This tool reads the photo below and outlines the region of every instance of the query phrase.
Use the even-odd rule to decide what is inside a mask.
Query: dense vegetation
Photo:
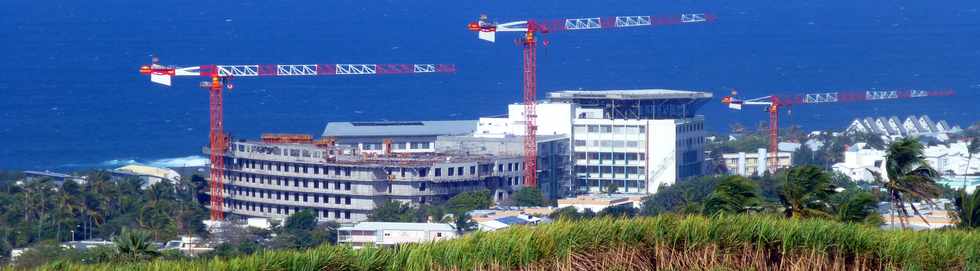
[[[17,181],[23,181],[22,175],[9,173],[0,174],[0,243],[0,259],[6,261],[12,249],[74,240],[95,239],[109,240],[118,235],[126,228],[143,230],[154,240],[170,240],[185,234],[201,235],[207,233],[201,219],[206,219],[206,213],[197,200],[198,190],[204,180],[193,181],[189,179],[176,184],[161,182],[142,190],[142,182],[138,179],[111,180],[106,172],[94,172],[87,175],[84,185],[69,180],[60,185],[49,179],[26,181],[18,186]]]
[[[648,270],[656,268],[675,270],[745,270],[749,269],[762,270],[866,270],[902,269],[911,270],[960,270],[980,265],[980,233],[955,230],[915,232],[911,231],[889,231],[858,224],[847,224],[815,219],[787,219],[771,216],[749,215],[720,215],[715,217],[663,215],[634,219],[600,219],[577,221],[564,221],[537,227],[519,227],[499,232],[471,234],[455,240],[390,248],[371,248],[356,250],[341,246],[325,246],[303,251],[268,251],[237,258],[206,261],[170,261],[162,260],[124,265],[80,265],[68,263],[49,265],[48,270],[472,270],[521,268],[535,270]]]
[[[963,231],[980,227],[980,193],[946,192],[935,184],[936,173],[925,163],[921,144],[915,140],[899,140],[888,146],[886,159],[887,171],[873,183],[854,183],[842,175],[831,174],[817,166],[798,166],[769,175],[750,178],[735,176],[706,176],[663,187],[639,209],[626,205],[610,207],[598,213],[580,212],[571,207],[557,210],[549,217],[562,222],[535,229],[520,227],[496,235],[477,233],[459,240],[442,243],[353,251],[344,247],[318,246],[336,241],[332,234],[337,224],[317,224],[313,214],[305,211],[290,216],[284,224],[267,231],[234,227],[240,232],[222,230],[222,236],[214,236],[225,243],[205,257],[213,260],[160,261],[181,258],[152,252],[135,253],[124,251],[123,247],[138,247],[136,242],[120,245],[119,237],[114,251],[106,256],[81,255],[51,264],[50,268],[80,267],[76,263],[143,262],[129,267],[164,270],[174,268],[211,269],[348,269],[488,269],[520,267],[536,269],[596,269],[619,268],[633,269],[660,268],[678,269],[703,268],[767,269],[773,268],[806,270],[818,266],[830,269],[961,268],[978,264],[978,233],[955,230],[915,233],[903,231],[884,232],[876,228],[883,222],[877,211],[877,201],[891,201],[903,218],[903,224],[919,213],[916,209],[906,210],[907,203],[931,199],[944,194],[954,198],[955,215]],[[390,201],[373,211],[368,220],[411,222],[437,221],[452,223],[463,232],[475,227],[465,212],[489,207],[494,203],[488,190],[460,193],[444,203],[414,206]],[[513,194],[511,205],[540,205],[545,202],[538,190],[523,189]],[[307,251],[273,251],[277,249],[314,249]],[[153,228],[147,228],[144,239],[148,239]],[[614,193],[616,187],[606,187],[607,192]],[[46,250],[37,250],[35,254],[45,255]],[[98,265],[91,268],[105,268],[109,265]],[[140,235],[127,232],[126,236]]]

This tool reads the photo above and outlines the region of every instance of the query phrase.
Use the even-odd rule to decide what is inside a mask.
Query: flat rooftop
[[[657,89],[637,89],[633,90],[566,90],[550,92],[549,99],[558,101],[561,100],[586,99],[632,100],[646,100],[669,99],[709,99],[713,97],[712,93],[708,92],[681,90]]]
[[[392,222],[361,222],[353,226],[337,228],[340,230],[345,230],[349,231],[354,230],[362,231],[369,230],[374,231],[391,230],[414,231],[455,231],[454,227],[448,224],[442,223],[414,223]]]
[[[387,137],[410,136],[464,135],[473,133],[479,121],[475,120],[450,120],[448,121],[392,121],[370,122],[329,122],[326,126],[322,135],[324,137]]]

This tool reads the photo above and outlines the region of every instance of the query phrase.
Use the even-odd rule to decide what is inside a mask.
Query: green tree
[[[397,201],[388,200],[378,207],[371,211],[371,212],[368,216],[368,221],[387,222],[425,222],[427,213],[426,211],[418,208],[413,208],[410,204]]]
[[[779,196],[780,202],[784,205],[786,217],[797,218],[809,218],[813,217],[828,218],[832,217],[828,200],[831,195],[835,193],[834,186],[831,185],[829,176],[819,168],[812,166],[799,166],[789,170],[783,183]]]
[[[804,144],[792,154],[792,164],[798,166],[807,165],[824,166],[825,164],[824,162],[819,160],[817,153]]]
[[[712,215],[720,213],[744,213],[759,205],[760,201],[758,193],[758,187],[749,179],[739,176],[729,176],[722,180],[711,194],[707,198],[704,204],[702,213]]]
[[[138,230],[132,230],[128,229],[123,229],[122,234],[112,239],[116,248],[118,256],[120,259],[128,261],[140,261],[152,259],[160,254],[151,242],[150,234],[144,231]]]
[[[639,213],[638,209],[634,208],[629,204],[625,204],[619,205],[612,206],[605,208],[596,215],[602,217],[630,218],[634,217]]]
[[[657,190],[658,192],[644,200],[641,212],[644,215],[657,215],[666,212],[675,212],[689,214],[700,213],[703,208],[702,203],[715,188],[722,178],[717,176],[702,176],[681,181],[669,186],[662,186]]]
[[[556,210],[549,214],[549,218],[556,220],[577,220],[583,217],[582,216],[575,207],[571,206],[560,208]]]
[[[456,195],[449,199],[445,204],[446,211],[455,214],[468,212],[473,210],[489,208],[493,203],[490,191],[485,189],[483,190],[463,192]],[[438,220],[442,218],[441,216],[434,218]]]
[[[907,206],[910,206],[914,214],[918,215],[924,222],[928,223],[912,203],[917,198],[934,205],[933,199],[941,194],[941,190],[936,184],[934,179],[938,176],[937,172],[928,165],[923,154],[923,146],[914,138],[897,139],[897,141],[889,145],[885,159],[886,179],[878,173],[869,170],[875,177],[876,181],[880,183],[888,192],[894,211],[898,213],[900,222],[903,228],[907,225],[907,217],[911,216]]]
[[[454,216],[454,225],[456,229],[459,233],[463,233],[474,229],[477,227],[477,223],[472,220],[470,215],[465,213],[461,213]]]
[[[523,187],[514,193],[512,200],[513,205],[518,206],[545,206],[545,200],[541,191],[536,188],[527,187]]]
[[[881,218],[877,211],[877,204],[876,197],[870,193],[865,191],[846,191],[845,201],[838,205],[835,217],[837,221],[848,223],[866,223],[876,226],[881,223]]]
[[[956,219],[957,217],[959,227],[973,229],[980,228],[980,190],[968,195],[964,190],[960,190],[958,195],[955,199],[954,203],[956,211]]]
[[[605,188],[607,195],[611,195],[617,193],[619,188],[614,182],[609,182]]]

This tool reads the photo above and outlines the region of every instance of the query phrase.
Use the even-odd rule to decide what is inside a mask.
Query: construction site
[[[157,58],[139,69],[155,83],[170,86],[174,77],[206,77],[200,86],[209,92],[210,124],[209,143],[204,152],[210,155],[209,189],[211,220],[220,222],[227,213],[250,217],[282,218],[304,209],[315,209],[319,219],[346,222],[363,222],[370,211],[388,201],[421,204],[441,202],[461,192],[488,189],[497,203],[505,203],[521,186],[539,189],[548,201],[583,194],[617,192],[647,196],[680,180],[704,174],[705,117],[697,111],[714,97],[711,91],[660,89],[602,90],[561,90],[539,95],[537,89],[537,46],[551,43],[543,39],[544,34],[709,23],[716,18],[703,12],[664,16],[626,16],[515,21],[498,24],[485,15],[465,27],[481,40],[495,43],[498,33],[516,32],[522,59],[521,103],[508,105],[505,116],[482,117],[476,120],[396,121],[374,122],[329,122],[321,136],[290,134],[265,134],[258,140],[231,138],[224,132],[223,93],[233,88],[232,79],[309,76],[355,76],[367,79],[383,75],[451,75],[457,71],[454,64],[288,64],[169,66],[160,64]],[[826,92],[789,96],[770,96],[742,100],[733,95],[722,98],[722,102],[735,110],[745,106],[763,106],[770,115],[768,151],[759,152],[759,168],[776,171],[779,111],[795,105],[895,99],[953,95],[951,90],[913,90],[891,91],[872,90],[859,92]],[[547,100],[539,101],[538,96],[547,96]]]

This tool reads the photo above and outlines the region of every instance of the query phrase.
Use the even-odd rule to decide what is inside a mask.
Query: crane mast
[[[172,86],[172,78],[177,76],[198,77],[205,77],[209,79],[199,85],[209,92],[209,148],[210,168],[209,172],[210,210],[210,219],[216,221],[223,221],[225,162],[224,155],[228,149],[229,136],[223,130],[223,93],[225,89],[231,90],[235,87],[231,82],[232,78],[263,77],[356,75],[411,74],[438,73],[454,73],[456,67],[452,64],[273,64],[251,65],[207,65],[180,67],[160,65],[158,58],[153,57],[152,64],[139,67],[141,74],[150,76],[151,82],[168,86]]]
[[[750,99],[740,99],[736,97],[737,92],[733,91],[731,96],[724,97],[721,102],[732,109],[741,110],[743,105],[764,106],[769,115],[769,129],[768,133],[769,141],[767,160],[767,168],[770,173],[774,173],[779,168],[778,157],[779,111],[784,108],[795,105],[870,101],[904,99],[931,97],[954,96],[955,91],[948,89],[924,90],[913,89],[909,90],[878,90],[856,91],[831,91],[783,96],[773,95]]]
[[[470,23],[466,26],[470,31],[477,32],[479,39],[495,43],[497,32],[519,32],[523,34],[517,41],[523,48],[522,54],[523,60],[522,73],[523,77],[522,86],[525,125],[523,146],[524,152],[524,185],[528,187],[537,187],[537,147],[536,136],[537,130],[536,117],[537,91],[536,68],[536,52],[539,41],[539,34],[562,31],[608,29],[665,25],[699,23],[712,21],[716,18],[712,14],[697,13],[664,16],[629,16],[599,17],[517,21],[500,24],[491,23],[486,15],[481,15],[478,21]],[[546,41],[541,42],[547,46]]]

